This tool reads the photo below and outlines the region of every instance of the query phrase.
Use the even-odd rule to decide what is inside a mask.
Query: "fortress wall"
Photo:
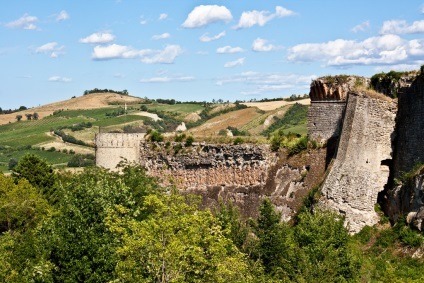
[[[320,142],[325,142],[332,138],[337,137],[340,135],[343,117],[344,112],[346,107],[346,101],[342,101],[312,101],[308,111],[308,134],[310,138]]]
[[[144,139],[144,134],[138,133],[130,133],[126,134],[120,133],[98,133],[95,138],[96,148],[96,165],[109,169],[115,169],[117,164],[125,159],[126,159],[130,162],[138,162],[139,158],[139,147],[140,141]]]
[[[399,109],[397,117],[397,128],[396,149],[394,161],[395,177],[399,177],[404,172],[408,172],[412,170],[417,163],[424,163],[424,81],[424,77],[422,74],[413,82],[409,88],[405,88],[399,96]]]
[[[345,216],[350,232],[356,233],[366,225],[372,226],[378,222],[378,217],[374,209],[377,199],[378,193],[384,189],[389,177],[389,164],[392,158],[392,139],[395,126],[396,104],[392,101],[387,101],[369,97],[361,93],[349,93],[348,100],[339,145],[337,156],[323,185],[321,203],[327,208],[333,209]]]
[[[161,178],[164,185],[168,185],[173,184],[182,189],[205,189],[211,186],[247,186],[264,185],[267,177],[269,167],[277,161],[275,155],[270,151],[269,146],[251,145],[202,144],[196,143],[189,147],[183,147],[182,143],[173,143],[167,147],[165,143],[154,143],[140,142],[140,158],[139,163],[147,168],[150,175]],[[183,148],[178,151],[178,146]]]

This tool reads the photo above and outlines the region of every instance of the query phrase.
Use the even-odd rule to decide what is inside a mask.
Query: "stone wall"
[[[404,172],[408,172],[414,168],[418,163],[424,163],[424,81],[424,75],[421,75],[414,80],[410,87],[402,89],[402,93],[399,97],[399,108],[397,118],[397,131],[396,148],[394,160],[395,177],[399,177]]]
[[[307,126],[308,130],[308,134],[310,138],[320,142],[327,142],[329,139],[339,137],[341,130],[342,122],[344,113],[346,106],[346,101],[311,101],[308,112],[308,122]]]
[[[116,165],[120,162],[126,160],[130,162],[138,162],[139,158],[139,145],[141,140],[143,140],[145,134],[139,133],[130,133],[126,134],[120,133],[99,133],[95,135],[96,153],[96,165],[109,169],[114,170],[116,169]]]
[[[378,222],[378,217],[374,209],[379,192],[383,191],[389,177],[389,165],[392,159],[392,143],[397,105],[394,101],[372,97],[358,93],[349,93],[346,110],[343,122],[343,126],[336,157],[322,188],[322,197],[320,203],[327,208],[332,208],[345,216],[350,232],[355,233],[366,225],[372,226]]]
[[[167,145],[163,143],[140,142],[140,156],[139,163],[148,169],[151,176],[160,177],[165,185],[172,183],[178,187],[186,189],[204,189],[209,186],[226,186],[230,185],[239,186],[263,186],[268,176],[268,169],[275,164],[276,160],[275,154],[271,152],[269,146],[265,145],[251,145],[247,144],[239,145],[195,143],[194,146],[184,147],[182,143],[172,143]]]

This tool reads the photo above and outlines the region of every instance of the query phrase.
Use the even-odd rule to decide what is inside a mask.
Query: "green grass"
[[[98,120],[102,120],[108,118],[105,114],[110,113],[116,111],[120,108],[118,107],[112,107],[108,108],[104,108],[85,110],[68,110],[62,111],[54,115],[54,116],[61,117],[70,117],[68,118],[83,117],[90,118]]]
[[[166,104],[154,104],[146,105],[149,110],[163,111],[166,112],[175,112],[187,114],[195,112],[200,110],[200,111],[204,109],[204,107],[198,104],[183,103],[181,104],[176,104],[172,105]]]
[[[291,106],[282,118],[274,122],[269,128],[262,132],[262,135],[267,135],[277,131],[281,129],[286,133],[290,132],[289,131],[298,133],[298,131],[302,131],[306,134],[307,118],[308,106],[296,103]]]
[[[295,133],[302,135],[306,135],[307,133],[307,124],[300,124],[295,126],[283,129],[284,133],[290,133],[288,132]]]

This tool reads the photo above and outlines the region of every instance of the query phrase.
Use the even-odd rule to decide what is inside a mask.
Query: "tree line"
[[[269,199],[264,199],[259,209],[259,218],[246,220],[240,217],[235,206],[221,202],[217,209],[201,209],[201,198],[187,193],[181,193],[174,188],[162,187],[140,167],[121,164],[122,173],[115,173],[99,168],[87,168],[80,173],[55,172],[45,160],[33,155],[25,155],[18,163],[10,177],[0,175],[0,280],[4,282],[349,282],[366,281],[392,282],[399,275],[392,268],[396,263],[386,256],[380,259],[382,251],[377,249],[375,257],[365,257],[363,247],[355,248],[357,240],[349,235],[343,224],[343,218],[330,212],[312,209],[307,205],[289,223],[281,222],[281,216]],[[424,279],[423,275],[412,271],[423,270],[418,260],[408,259],[408,273],[402,277],[414,282]],[[386,234],[383,241],[374,238],[374,242],[386,244],[389,238]],[[363,240],[369,233],[369,229],[357,238]],[[313,195],[305,203],[310,204]]]
[[[110,89],[101,89],[95,88],[91,90],[85,90],[83,94],[84,95],[86,95],[94,93],[114,93],[122,95],[129,95],[128,91],[127,90],[119,91],[114,90]]]

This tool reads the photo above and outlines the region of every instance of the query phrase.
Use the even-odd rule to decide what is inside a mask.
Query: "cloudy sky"
[[[32,107],[81,95],[86,90],[95,88],[121,90],[127,89],[131,95],[153,98],[173,98],[180,101],[222,99],[231,101],[281,97],[308,93],[311,79],[323,75],[346,74],[369,76],[381,71],[418,69],[424,62],[424,1],[362,0],[351,1],[331,0],[266,0],[197,1],[177,0],[49,0],[37,1],[9,0],[4,2],[0,11],[0,107],[4,109],[16,108],[22,105]]]

